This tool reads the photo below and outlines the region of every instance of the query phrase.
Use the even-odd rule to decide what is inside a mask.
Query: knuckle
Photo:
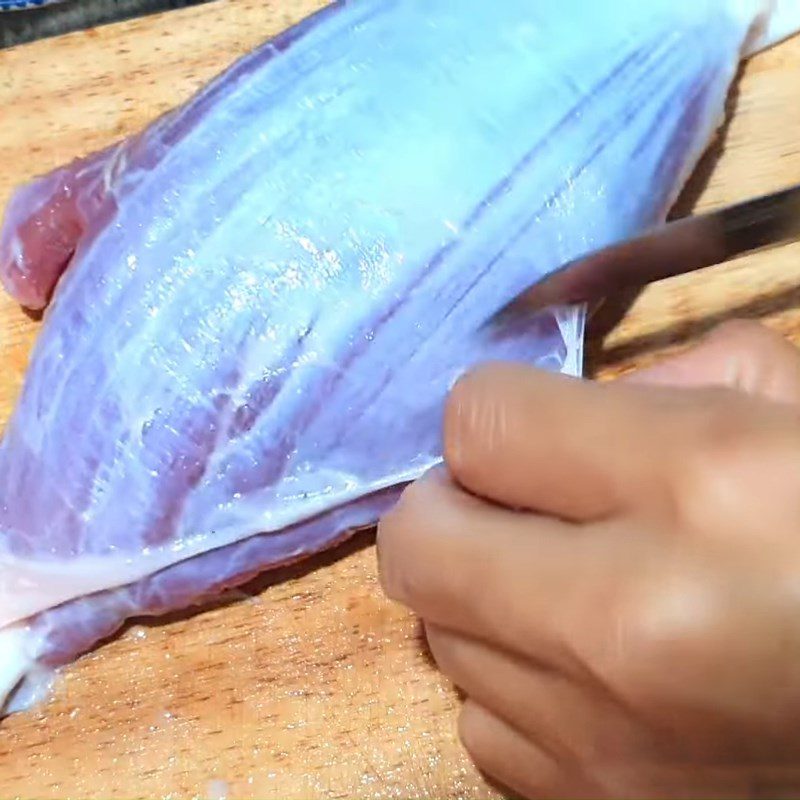
[[[796,347],[779,333],[759,323],[744,321],[734,321],[725,324],[711,334],[708,346],[716,362],[725,366],[725,378],[738,389],[749,394],[796,405],[800,402],[800,356]]]
[[[780,337],[762,324],[753,320],[743,319],[731,319],[723,322],[714,328],[709,337],[712,341],[725,342],[744,347],[760,347],[774,344]]]
[[[616,606],[609,610],[613,633],[612,639],[601,646],[595,661],[596,673],[614,696],[625,698],[629,704],[645,712],[679,694],[683,688],[700,674],[709,657],[709,628],[724,615],[724,599],[716,587],[679,563],[672,568],[661,563],[642,571],[635,581],[622,593]]]
[[[800,423],[793,409],[765,405],[733,390],[712,390],[696,414],[692,445],[686,450],[676,477],[676,508],[682,522],[692,526],[692,530],[710,533],[723,523],[738,529],[748,520],[757,525],[759,513],[772,517],[778,507],[785,511],[797,507],[798,487],[797,469],[800,464]]]
[[[710,342],[716,347],[731,355],[740,366],[739,371],[743,372],[745,377],[757,376],[788,363],[787,360],[796,361],[797,353],[793,346],[779,333],[758,322],[749,320],[732,320],[722,324],[711,333]]]
[[[677,482],[678,499],[676,505],[682,521],[689,524],[693,530],[711,533],[722,524],[735,530],[750,523],[763,530],[766,520],[798,508],[800,453],[800,423],[794,410],[775,406],[765,407],[734,391],[719,390],[706,398],[708,402],[697,416],[694,444],[687,452],[679,471]]]

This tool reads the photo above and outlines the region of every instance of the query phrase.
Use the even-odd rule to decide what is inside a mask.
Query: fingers
[[[687,457],[714,427],[714,412],[722,411],[726,420],[747,394],[778,402],[800,404],[800,353],[780,336],[757,324],[737,322],[723,325],[697,348],[623,381],[602,385],[533,370],[521,365],[490,365],[470,373],[457,384],[450,396],[445,417],[445,459],[456,481],[473,493],[502,504],[580,521],[602,518],[637,507],[671,502],[673,483]],[[687,394],[669,389],[729,388],[732,394]]]
[[[689,396],[683,391],[615,383],[601,384],[568,378],[516,365],[489,365],[463,377],[451,394],[445,417],[445,460],[456,482],[469,491],[506,506],[528,509],[576,521],[598,519],[644,507],[670,507],[673,503],[674,484],[688,453],[695,449],[715,407],[703,397]]]
[[[15,193],[6,211],[0,235],[0,280],[19,303],[28,308],[38,310],[46,306],[57,282],[66,268],[90,218],[94,220],[102,205],[106,194],[104,171],[112,159],[114,150],[109,149],[57,170],[26,185]]]
[[[545,799],[579,797],[588,799],[605,796],[597,787],[589,785],[578,776],[568,774],[560,764],[504,721],[474,701],[468,699],[463,706],[459,720],[459,735],[466,749],[479,769],[496,781],[532,800],[539,798]]]
[[[531,738],[476,699],[467,698],[459,719],[459,734],[463,744],[478,768],[489,777],[528,798],[638,798],[706,797],[724,800],[746,797],[794,797],[791,787],[797,787],[796,770],[768,768],[766,776],[755,778],[748,764],[703,762],[692,764],[656,758],[644,758],[634,750],[629,753],[619,752],[617,759],[608,765],[585,765],[555,758]]]
[[[570,669],[580,670],[581,658],[572,651],[573,643],[585,640],[586,620],[596,618],[598,607],[611,611],[626,587],[626,576],[640,571],[638,560],[649,539],[637,530],[622,546],[602,530],[581,531],[568,523],[489,505],[457,489],[440,470],[414,484],[379,525],[378,548],[381,577],[387,596],[410,607],[426,620],[497,644],[503,648]]]
[[[559,672],[545,669],[531,661],[438,626],[426,624],[426,632],[429,645],[439,668],[468,696],[524,734],[562,765],[598,765],[611,754],[633,756],[641,735],[626,717],[623,707],[597,691],[595,686],[586,687],[578,684]]]
[[[746,321],[731,321],[718,327],[701,343],[684,353],[667,359],[653,367],[632,374],[623,380],[635,382],[685,387],[724,386],[775,401],[796,404],[800,403],[800,352],[783,337],[758,323]]]

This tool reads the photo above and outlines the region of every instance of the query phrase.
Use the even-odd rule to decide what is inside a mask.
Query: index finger
[[[613,616],[631,575],[638,575],[652,550],[651,535],[631,537],[626,529],[599,525],[593,530],[534,514],[516,512],[490,504],[464,492],[436,470],[408,488],[394,509],[382,518],[378,530],[378,560],[381,583],[388,597],[409,607],[424,620],[523,655],[555,669],[579,668],[573,651],[584,644],[588,632],[602,640],[613,626]]]

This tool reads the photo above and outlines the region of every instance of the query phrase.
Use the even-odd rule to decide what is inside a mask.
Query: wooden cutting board
[[[478,798],[492,794],[463,755],[454,734],[458,701],[427,659],[415,620],[383,599],[376,580],[374,548],[367,535],[335,553],[261,581],[223,606],[145,626],[135,626],[64,671],[50,704],[0,722],[0,797],[247,797]],[[45,41],[0,53],[0,206],[16,183],[136,130],[182,100],[238,56],[316,8],[322,0],[222,0],[208,5]],[[648,361],[689,340],[728,316],[758,317],[800,342],[800,248],[794,246],[649,288],[610,334],[593,338],[591,366],[604,378]],[[733,120],[720,147],[705,162],[689,196],[705,208],[800,181],[800,39],[751,62],[734,98]],[[4,296],[0,301],[0,420],[6,420],[18,391],[37,326]]]

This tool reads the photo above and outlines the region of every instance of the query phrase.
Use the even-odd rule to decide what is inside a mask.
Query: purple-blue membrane
[[[189,606],[267,569],[319,551],[377,520],[405,485],[441,460],[441,419],[446,392],[465,370],[490,358],[519,361],[548,370],[579,374],[583,319],[579,309],[560,309],[491,329],[481,323],[526,285],[587,250],[659,223],[721,120],[725,97],[761,3],[757,0],[626,0],[535,2],[524,0],[361,0],[337,3],[241,60],[192,100],[125,142],[30,183],[13,198],[0,239],[0,273],[7,288],[26,306],[49,306],[20,400],[0,446],[0,701],[26,675],[66,662],[118,628],[126,618]]]

